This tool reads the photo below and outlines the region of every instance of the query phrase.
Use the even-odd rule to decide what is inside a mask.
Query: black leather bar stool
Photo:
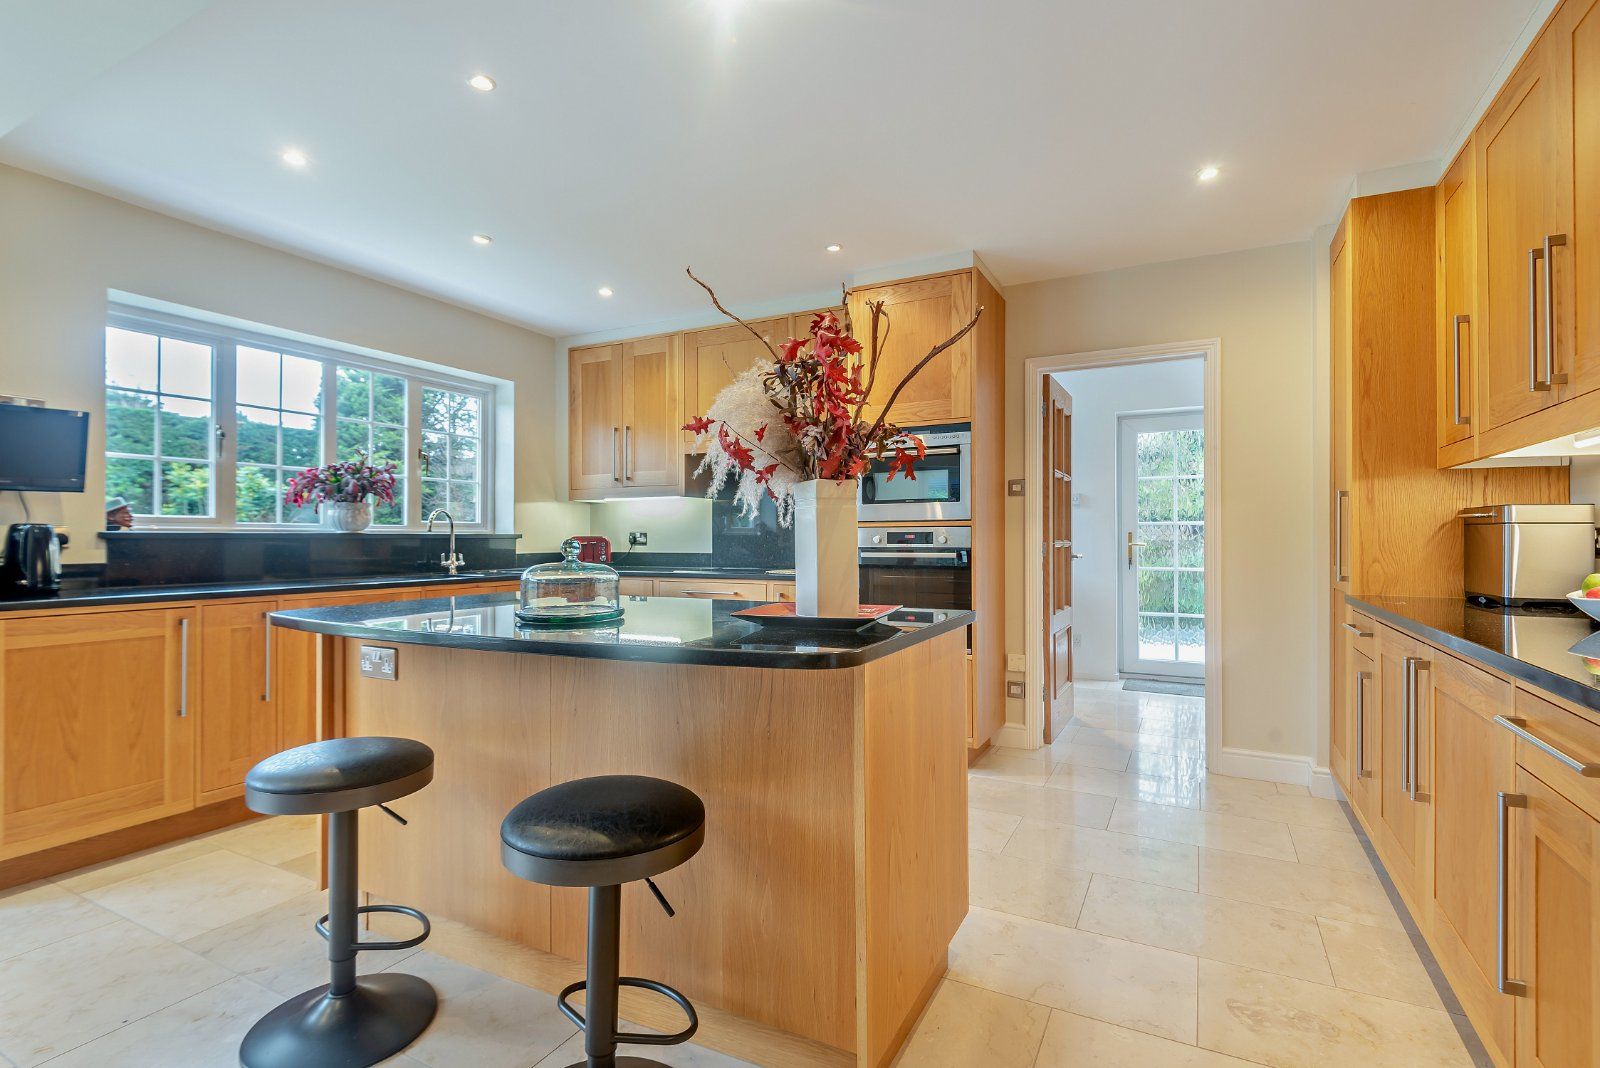
[[[669,916],[675,913],[651,877],[690,860],[704,842],[705,806],[694,792],[671,782],[643,776],[613,775],[573,780],[539,791],[513,808],[501,825],[503,865],[523,879],[551,886],[589,886],[587,979],[564,988],[557,1000],[559,1009],[585,1032],[585,1060],[571,1068],[645,1068],[662,1064],[652,1059],[616,1055],[617,1043],[668,1045],[687,1041],[698,1028],[698,1016],[687,998],[670,986],[647,979],[619,976],[621,884],[643,879]],[[619,988],[623,985],[651,990],[672,999],[687,1015],[688,1027],[671,1035],[617,1032]],[[567,1001],[578,990],[586,990],[585,1014],[579,1014]]]
[[[255,1023],[242,1042],[239,1059],[244,1068],[365,1068],[396,1054],[416,1039],[434,1019],[438,997],[431,985],[417,976],[386,972],[357,978],[356,955],[359,951],[405,949],[421,943],[430,933],[429,921],[419,910],[397,905],[357,906],[358,809],[375,805],[400,820],[385,803],[421,790],[433,777],[434,752],[419,741],[389,737],[356,737],[325,740],[287,750],[260,762],[246,775],[245,798],[251,810],[274,815],[328,814],[328,911],[315,928],[327,942],[332,981],[287,1000]],[[402,913],[421,922],[421,934],[403,941],[361,942],[357,930],[359,915],[374,912]]]

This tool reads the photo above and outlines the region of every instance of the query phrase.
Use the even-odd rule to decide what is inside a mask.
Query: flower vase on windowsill
[[[373,517],[373,501],[392,505],[396,480],[396,465],[392,462],[376,465],[369,463],[365,454],[358,454],[357,459],[306,469],[288,479],[284,502],[297,508],[311,502],[319,513],[324,529],[339,532],[361,532],[371,524]]]
[[[979,306],[967,324],[919,360],[894,386],[874,417],[866,414],[888,332],[889,316],[883,301],[866,301],[870,323],[868,346],[855,339],[847,303],[841,317],[828,310],[813,316],[807,337],[776,345],[722,305],[712,289],[689,272],[689,277],[707,291],[715,308],[759,339],[771,354],[771,362],[759,361],[741,373],[716,396],[707,414],[683,425],[708,447],[698,471],[711,471],[709,495],[715,496],[732,480],[735,506],[745,515],[755,515],[764,495],[776,503],[780,525],[794,525],[796,546],[796,616],[854,618],[859,614],[858,480],[874,459],[889,464],[889,478],[915,479],[915,466],[926,452],[922,438],[897,428],[888,418],[901,391],[932,360],[971,331],[984,310]]]

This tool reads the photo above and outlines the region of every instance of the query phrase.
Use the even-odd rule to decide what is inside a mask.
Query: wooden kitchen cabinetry
[[[655,592],[657,596],[708,599],[722,599],[768,601],[769,584],[763,581],[733,581],[716,578],[694,579],[656,579]]]
[[[746,370],[760,362],[770,362],[771,356],[766,346],[741,325],[731,324],[687,332],[683,336],[684,360],[684,410],[680,424],[706,413],[719,392]],[[791,316],[752,321],[750,325],[775,347],[792,335]],[[682,430],[685,446],[692,448],[696,436]]]
[[[197,802],[202,804],[240,794],[246,773],[254,764],[282,748],[271,653],[275,636],[267,616],[278,607],[276,600],[206,602],[198,607],[200,665],[197,764]]]
[[[1422,876],[1429,799],[1424,784],[1426,746],[1431,700],[1426,677],[1432,666],[1428,647],[1394,629],[1380,626],[1378,633],[1379,724],[1378,823],[1394,863],[1389,865],[1390,875],[1401,889],[1416,901],[1418,884]]]
[[[681,492],[683,483],[681,422],[683,374],[678,335],[663,335],[607,345],[572,349],[569,354],[569,488],[576,499],[649,495]]]
[[[869,410],[876,416],[896,383],[936,346],[970,320],[975,307],[974,272],[965,271],[857,289],[849,295],[849,310],[856,336],[865,347],[870,341],[869,301],[884,301],[892,326],[882,352]],[[932,424],[973,420],[973,371],[977,339],[970,333],[933,361],[900,395],[890,416],[899,425]]]
[[[1470,241],[1470,247],[1441,241],[1440,283],[1460,296],[1442,301],[1467,310],[1441,311],[1439,464],[1458,464],[1559,438],[1600,425],[1600,94],[1600,5],[1594,0],[1569,0],[1557,7],[1476,128],[1464,153],[1437,187],[1441,232]],[[1463,334],[1466,422],[1454,423],[1455,340],[1445,332],[1460,314],[1474,317]]]
[[[1470,144],[1453,163],[1435,190],[1438,317],[1436,327],[1437,346],[1435,414],[1440,468],[1471,459],[1476,406],[1474,370],[1480,321],[1476,311],[1476,271],[1477,243],[1475,159]]]
[[[0,860],[179,813],[195,804],[194,726],[199,684],[196,615],[191,608],[145,609],[136,611],[66,612],[0,621],[0,838]]]

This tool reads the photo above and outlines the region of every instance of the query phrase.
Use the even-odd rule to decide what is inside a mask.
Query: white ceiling
[[[706,304],[681,271],[689,263],[735,304],[829,291],[855,270],[975,249],[1004,284],[1303,239],[1335,210],[1355,174],[1438,157],[1467,118],[1540,0],[463,0],[218,0],[210,5],[163,0],[166,15],[204,8],[146,44],[148,26],[126,34],[126,58],[105,70],[104,42],[82,30],[91,61],[65,67],[48,100],[0,140],[0,160],[375,276],[561,336],[696,314]],[[277,158],[286,145],[303,148],[311,164],[295,172]],[[475,93],[463,83],[480,70],[499,80],[495,93]],[[1215,161],[1223,176],[1201,187],[1194,172]],[[16,0],[6,0],[7,36],[17,43]],[[469,242],[475,231],[494,235],[488,249]]]

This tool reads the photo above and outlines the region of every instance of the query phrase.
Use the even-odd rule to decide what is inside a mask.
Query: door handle
[[[178,717],[183,718],[188,716],[189,640],[189,621],[186,617],[179,620],[180,636],[180,665],[179,706],[177,712]]]
[[[1419,800],[1418,773],[1418,691],[1418,678],[1420,671],[1428,669],[1429,662],[1419,657],[1405,657],[1404,662],[1405,706],[1405,736],[1403,770],[1403,787],[1409,799],[1413,801]]]
[[[1367,777],[1364,759],[1364,683],[1372,677],[1370,672],[1356,671],[1356,779]]]
[[[1135,549],[1139,548],[1146,547],[1147,543],[1135,540],[1134,533],[1131,531],[1127,533],[1127,555],[1128,567],[1132,569],[1135,565],[1136,557]]]
[[[1568,383],[1567,373],[1556,371],[1556,342],[1554,288],[1554,248],[1567,245],[1566,234],[1546,235],[1543,248],[1543,257],[1545,281],[1544,293],[1546,365],[1545,387]]]
[[[1348,582],[1351,578],[1347,571],[1344,551],[1345,533],[1344,515],[1346,502],[1350,499],[1350,491],[1341,489],[1336,492],[1334,504],[1335,526],[1335,571],[1334,582],[1339,583]]]
[[[1072,553],[1069,557],[1073,560],[1079,560],[1084,558],[1084,553]]]
[[[263,612],[264,638],[264,670],[262,698],[263,702],[270,702],[272,698],[272,625],[269,613]]]
[[[1543,248],[1535,247],[1528,251],[1528,336],[1529,392],[1539,392],[1548,390],[1549,386],[1540,379],[1538,365],[1538,280],[1539,264],[1543,256]]]
[[[1600,777],[1600,764],[1589,763],[1579,760],[1548,742],[1533,735],[1527,728],[1527,721],[1520,717],[1494,716],[1494,722],[1506,728],[1519,738],[1551,757],[1572,771],[1583,777],[1594,778]]]
[[[1470,323],[1470,316],[1462,314],[1454,317],[1452,328],[1453,336],[1453,363],[1454,385],[1453,395],[1454,417],[1454,425],[1459,426],[1470,425],[1471,419],[1463,414],[1462,392],[1463,380],[1463,365],[1461,335],[1461,328]]]
[[[629,472],[630,464],[631,430],[631,425],[624,425],[622,437],[622,474],[624,482],[631,480],[632,476]]]
[[[1373,633],[1361,630],[1357,625],[1349,622],[1344,622],[1342,627],[1358,638],[1365,639],[1373,637]]]
[[[1510,809],[1526,807],[1526,796],[1499,790],[1497,797],[1498,810],[1497,829],[1497,885],[1496,987],[1501,993],[1517,996],[1527,996],[1526,983],[1508,978],[1508,954],[1509,926],[1507,913],[1509,905],[1509,884],[1508,846]]]

